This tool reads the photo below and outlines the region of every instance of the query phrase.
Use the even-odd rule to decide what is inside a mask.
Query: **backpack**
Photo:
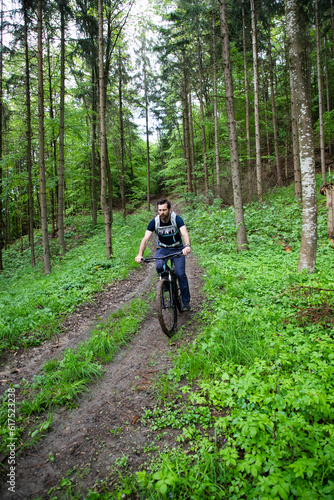
[[[168,236],[173,236],[174,242],[174,243],[170,245],[166,245],[161,242],[160,238],[159,238],[159,242],[162,247],[166,247],[167,248],[177,246],[181,244],[181,242],[179,241],[175,241],[175,235],[179,233],[180,232],[178,227],[176,223],[176,214],[175,212],[171,212],[171,220],[170,218],[171,225],[169,226],[165,226],[163,227],[165,235],[166,235],[166,229],[168,232]],[[160,232],[160,217],[158,214],[155,218],[155,231],[156,233],[159,237],[163,234]]]

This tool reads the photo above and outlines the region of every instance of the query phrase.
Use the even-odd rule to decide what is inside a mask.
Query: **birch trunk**
[[[222,51],[225,86],[225,99],[227,112],[230,152],[233,192],[235,221],[237,237],[237,252],[241,251],[248,250],[247,238],[245,228],[243,206],[239,169],[239,162],[236,123],[234,109],[234,101],[232,75],[231,69],[229,39],[226,6],[226,0],[219,0],[219,6],[221,30],[222,42]]]
[[[44,268],[45,274],[51,274],[51,267],[50,252],[48,234],[47,206],[46,187],[46,181],[44,152],[44,98],[43,75],[43,35],[42,18],[43,14],[42,5],[42,0],[38,0],[38,118],[39,128],[38,132],[39,142],[39,164],[40,186],[40,200],[41,222],[42,238],[43,250]]]
[[[299,148],[302,182],[302,209],[303,213],[302,222],[302,232],[300,253],[299,258],[298,271],[305,269],[312,273],[315,269],[316,263],[317,235],[317,203],[315,170],[311,105],[308,92],[303,53],[303,45],[301,39],[301,34],[300,21],[298,15],[298,0],[285,0],[287,38],[288,36],[290,65],[292,73],[292,80],[298,113],[298,130]]]

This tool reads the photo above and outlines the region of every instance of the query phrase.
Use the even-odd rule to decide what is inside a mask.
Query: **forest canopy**
[[[2,1],[1,35],[0,157],[0,269],[3,268],[2,251],[15,240],[28,234],[32,263],[34,267],[34,231],[41,231],[45,273],[51,272],[49,238],[58,238],[62,253],[66,252],[64,217],[81,213],[91,213],[93,227],[101,210],[105,219],[107,258],[112,258],[112,210],[121,210],[124,216],[145,201],[149,209],[152,195],[162,191],[202,196],[210,203],[217,197],[224,206],[234,205],[238,250],[248,249],[243,219],[243,203],[255,199],[262,204],[263,190],[295,182],[295,197],[303,204],[303,235],[316,234],[315,180],[312,176],[313,194],[302,193],[302,177],[320,167],[324,185],[332,182],[324,159],[332,154],[334,21],[333,0],[297,1],[197,1],[155,2],[144,7],[135,2],[70,0],[46,1],[40,0]],[[308,248],[311,258],[301,257],[299,266],[314,270],[316,250]],[[309,136],[316,149],[309,155],[304,139]],[[305,121],[302,116],[303,104],[309,112]],[[329,224],[329,238],[334,228]]]

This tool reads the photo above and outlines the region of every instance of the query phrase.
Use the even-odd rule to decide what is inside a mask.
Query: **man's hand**
[[[191,248],[188,246],[186,246],[182,251],[183,255],[185,255],[185,256],[191,252]]]
[[[142,255],[138,254],[135,258],[135,260],[137,263],[141,263],[142,257]]]

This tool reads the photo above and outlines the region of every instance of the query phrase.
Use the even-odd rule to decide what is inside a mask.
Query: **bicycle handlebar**
[[[162,260],[167,262],[170,259],[175,257],[179,257],[184,254],[181,252],[176,252],[178,253],[171,254],[167,256],[161,257],[151,257],[143,258],[142,257],[141,262],[148,262],[156,260]]]

